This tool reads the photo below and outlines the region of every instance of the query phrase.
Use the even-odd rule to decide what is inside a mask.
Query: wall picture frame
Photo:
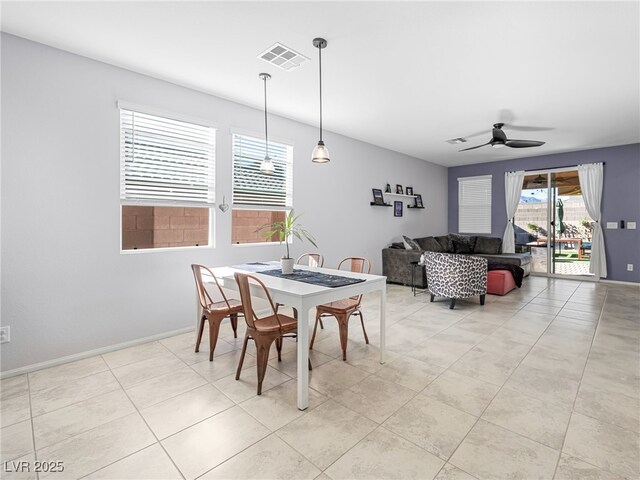
[[[396,184],[396,194],[400,194],[400,195],[404,194],[402,185],[398,184]]]
[[[406,189],[406,195],[414,195],[413,191],[413,187],[409,186],[407,186]]]
[[[374,204],[379,205],[385,205],[384,200],[383,193],[381,189],[374,189],[376,188],[372,189]]]
[[[418,208],[424,208],[423,202],[421,194],[416,194],[415,197],[415,207]]]
[[[403,202],[401,201],[394,201],[394,217],[402,217],[403,215]]]

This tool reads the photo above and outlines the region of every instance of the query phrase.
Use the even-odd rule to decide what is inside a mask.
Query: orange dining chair
[[[195,349],[195,353],[199,352],[199,348],[203,334],[205,321],[209,321],[209,340],[210,348],[209,361],[212,361],[219,332],[220,325],[225,318],[229,317],[234,333],[234,337],[237,338],[237,331],[238,315],[242,315],[242,305],[240,301],[233,299],[228,299],[224,293],[216,278],[210,269],[202,265],[192,264],[191,266],[194,276],[199,300],[202,312]],[[222,298],[222,301],[214,301],[204,285],[202,277],[204,271],[214,280]]]
[[[241,355],[236,374],[236,380],[239,380],[249,339],[254,339],[257,355],[257,373],[258,379],[257,394],[261,396],[262,386],[268,363],[271,344],[275,341],[278,354],[278,361],[281,361],[282,340],[285,336],[295,338],[297,334],[297,319],[278,313],[269,293],[266,287],[259,279],[252,275],[235,272],[234,276],[238,285],[244,310],[244,316],[247,327]],[[267,300],[273,313],[261,318],[256,316],[253,306],[250,289],[250,281],[263,289]],[[311,365],[309,360],[309,370]]]
[[[348,323],[351,316],[355,315],[360,317],[362,327],[366,343],[369,344],[369,340],[364,326],[363,315],[360,309],[362,295],[358,295],[347,299],[336,301],[318,306],[316,310],[316,319],[310,345],[312,350],[316,335],[318,323],[320,323],[322,317],[332,316],[336,318],[338,322],[341,347],[343,354],[343,360],[346,361],[346,352],[348,337]],[[340,270],[348,263],[351,272],[362,273],[370,273],[371,269],[371,264],[368,259],[360,257],[347,257],[340,262],[337,269]]]

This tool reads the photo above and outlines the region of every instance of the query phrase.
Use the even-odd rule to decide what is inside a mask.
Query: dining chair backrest
[[[371,262],[367,259],[363,257],[347,257],[341,261],[338,265],[338,270],[343,270],[348,268],[351,272],[358,273],[365,273],[369,274],[371,270]],[[357,295],[359,296],[349,297],[358,301],[358,305],[360,302],[363,295]]]
[[[254,276],[238,272],[234,272],[234,277],[237,282],[243,307],[245,320],[249,328],[255,330],[256,326],[255,320],[258,319],[253,308],[250,282],[256,284],[263,289],[267,300],[281,328],[281,323],[277,311],[270,294],[264,283]]]
[[[306,253],[297,258],[296,264],[303,265],[307,265],[311,267],[323,267],[324,263],[324,258],[321,254],[317,253]]]
[[[361,257],[347,257],[340,262],[338,266],[338,270],[342,270],[348,265],[349,271],[356,273],[370,273],[371,269],[371,263],[368,259]]]
[[[217,279],[211,270],[205,266],[197,264],[192,264],[191,266],[196,284],[196,287],[201,307],[206,308],[215,302],[214,301],[205,286],[202,276],[203,272],[207,273],[213,279],[218,290],[223,300],[227,305],[230,310],[231,307],[227,298]]]

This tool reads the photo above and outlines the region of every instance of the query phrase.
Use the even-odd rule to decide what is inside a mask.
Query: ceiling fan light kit
[[[322,68],[321,55],[322,49],[326,48],[327,44],[326,40],[322,38],[314,38],[313,43],[314,47],[318,48],[319,58],[319,81],[320,103],[319,101],[320,109],[320,115],[319,130],[320,134],[318,143],[312,152],[312,162],[317,163],[326,163],[330,161],[329,152],[323,141],[322,134]]]
[[[497,123],[493,125],[492,136],[491,140],[484,144],[459,150],[461,152],[476,149],[485,146],[490,145],[494,148],[501,148],[505,147],[516,148],[522,148],[537,147],[545,144],[545,142],[532,140],[522,140],[508,139],[502,128],[505,123]]]

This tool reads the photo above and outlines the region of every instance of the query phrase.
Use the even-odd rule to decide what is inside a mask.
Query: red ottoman
[[[506,270],[494,270],[488,271],[487,278],[487,294],[504,295],[517,287],[510,271]]]

